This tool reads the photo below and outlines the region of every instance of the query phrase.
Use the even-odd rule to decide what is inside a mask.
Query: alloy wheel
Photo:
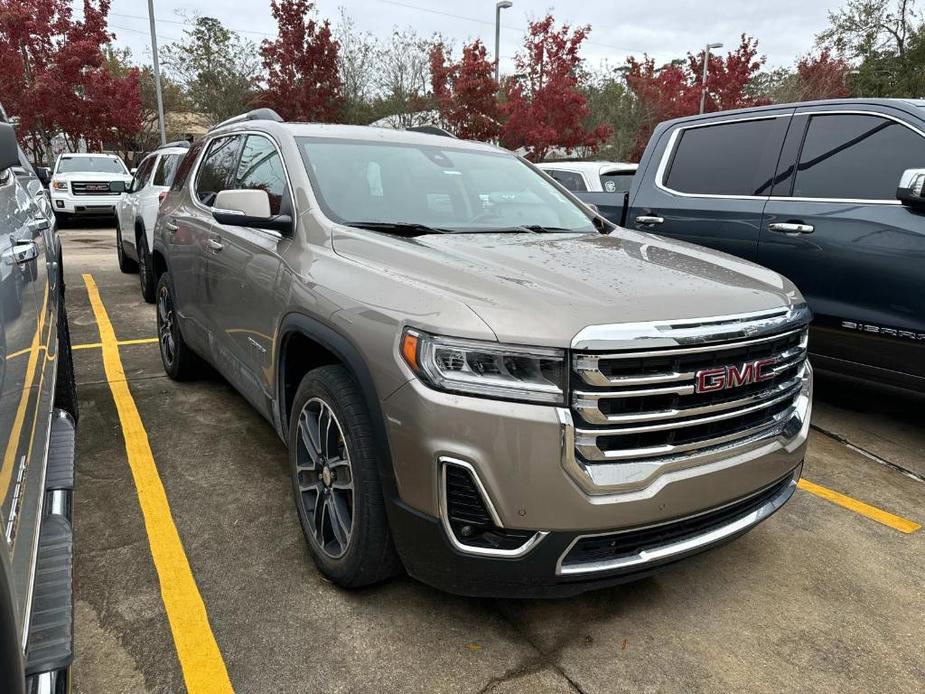
[[[349,545],[353,527],[354,509],[354,482],[349,453],[343,431],[331,407],[320,398],[312,398],[304,406],[299,416],[296,471],[300,504],[316,546],[329,557],[336,559],[344,556]]]
[[[158,296],[157,305],[157,317],[159,342],[162,356],[167,365],[172,365],[176,356],[175,318],[169,291],[167,287],[163,286]]]

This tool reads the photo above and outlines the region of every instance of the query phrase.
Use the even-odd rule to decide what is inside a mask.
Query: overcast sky
[[[592,25],[591,35],[583,48],[583,55],[595,66],[604,60],[619,66],[628,55],[648,53],[660,62],[701,49],[707,41],[725,43],[725,50],[734,47],[743,32],[759,38],[759,50],[767,56],[769,66],[791,66],[795,57],[812,49],[815,35],[826,26],[827,10],[837,8],[845,0],[644,0],[587,0],[581,1],[513,0],[515,6],[502,12],[501,49],[502,71],[510,71],[511,57],[520,46],[527,22],[551,10],[559,22]],[[413,27],[421,34],[443,33],[458,44],[479,37],[493,50],[494,40],[494,0],[317,0],[319,14],[336,22],[342,6],[360,28],[384,38],[394,28]],[[159,43],[166,43],[183,36],[183,13],[198,13],[219,18],[226,26],[257,42],[274,34],[275,26],[269,10],[269,0],[155,0]],[[110,29],[117,34],[117,44],[130,47],[137,61],[150,61],[146,0],[113,0],[110,16]]]

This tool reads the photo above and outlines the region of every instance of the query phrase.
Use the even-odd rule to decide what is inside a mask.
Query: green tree
[[[241,39],[238,34],[224,27],[219,20],[211,17],[194,17],[192,28],[184,30],[184,39],[167,45],[163,50],[164,70],[181,85],[193,109],[201,113],[214,123],[239,114],[251,108],[258,96],[258,85],[261,73],[261,61],[257,48],[252,42]]]
[[[597,151],[596,156],[611,161],[630,161],[635,148],[637,133],[643,122],[644,117],[640,103],[626,86],[621,70],[604,65],[600,70],[583,74],[580,81],[582,91],[587,99],[588,109],[585,125],[586,129],[591,130],[601,124],[606,124],[612,129],[610,135]]]

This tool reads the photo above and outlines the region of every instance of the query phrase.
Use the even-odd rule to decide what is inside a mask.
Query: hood
[[[54,180],[81,181],[95,181],[106,182],[116,180],[123,180],[127,182],[132,179],[132,175],[123,173],[78,172],[57,173],[53,177]]]
[[[487,323],[500,341],[535,345],[568,346],[573,336],[588,325],[712,317],[785,307],[803,301],[794,285],[777,273],[741,259],[690,244],[642,233],[621,229],[608,236],[593,234],[453,234],[400,238],[380,233],[351,229],[334,235],[335,252],[466,304]],[[443,332],[453,334],[450,325]]]

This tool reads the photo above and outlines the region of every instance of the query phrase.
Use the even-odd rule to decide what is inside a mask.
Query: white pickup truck
[[[50,193],[55,214],[60,223],[74,215],[112,215],[120,194],[127,188],[132,179],[131,174],[120,157],[111,154],[67,153],[59,156],[55,164],[50,185]]]

